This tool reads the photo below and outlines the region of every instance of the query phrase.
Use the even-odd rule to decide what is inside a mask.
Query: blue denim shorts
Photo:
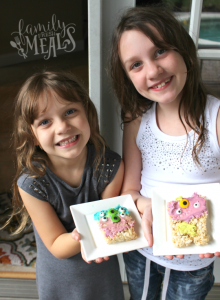
[[[213,266],[213,262],[209,266],[204,268],[193,271],[181,271],[171,270],[170,275],[166,298],[168,300],[203,300],[211,289],[214,283]],[[137,251],[131,251],[123,254],[125,264],[129,287],[130,294],[131,296],[130,300],[141,300],[143,291],[145,276],[146,257],[142,255]],[[147,297],[146,300],[160,300],[161,292],[161,286],[164,278],[165,268],[158,264],[151,261],[150,272],[150,279]]]

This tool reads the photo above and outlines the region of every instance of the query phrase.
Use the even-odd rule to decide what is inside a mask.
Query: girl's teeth
[[[76,140],[77,136],[74,136],[74,137],[70,139],[63,142],[58,143],[62,146],[63,145],[67,145],[67,144],[72,142]]]
[[[153,87],[154,88],[158,88],[163,87],[166,83],[170,81],[170,79],[166,79],[168,80],[165,80],[165,82],[162,82],[162,83],[158,85]]]

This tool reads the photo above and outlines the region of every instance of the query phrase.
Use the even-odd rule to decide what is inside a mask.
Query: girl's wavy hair
[[[43,176],[45,173],[45,168],[48,163],[48,159],[47,155],[39,146],[35,146],[34,141],[34,136],[31,127],[37,115],[38,101],[42,93],[47,93],[51,91],[55,92],[59,97],[70,102],[78,102],[82,103],[87,117],[91,132],[89,143],[94,144],[97,154],[94,163],[97,170],[97,167],[104,156],[103,156],[106,145],[104,138],[100,134],[97,111],[86,90],[72,73],[68,72],[58,72],[42,71],[31,76],[22,86],[16,98],[14,118],[14,127],[13,138],[16,161],[16,174],[13,183],[13,209],[12,214],[6,225],[7,225],[14,216],[20,216],[19,220],[20,224],[19,228],[13,234],[20,232],[26,226],[29,217],[27,212],[20,197],[17,184],[18,179],[22,173],[26,173],[34,177]]]
[[[164,6],[137,7],[128,9],[121,17],[118,25],[113,32],[112,41],[110,63],[110,69],[113,87],[121,107],[121,113],[122,123],[129,122],[140,116],[152,107],[153,101],[144,97],[138,93],[126,72],[120,59],[119,52],[119,43],[123,32],[131,30],[138,30],[145,34],[159,49],[174,50],[178,52],[183,58],[187,68],[187,77],[183,92],[182,98],[179,105],[179,117],[187,133],[186,127],[183,122],[180,112],[183,105],[184,109],[184,118],[187,124],[198,134],[198,138],[193,147],[192,153],[193,159],[197,165],[200,165],[198,155],[205,141],[205,126],[204,113],[208,91],[206,89],[201,79],[199,62],[197,58],[197,51],[194,42],[187,32],[168,8]],[[153,26],[158,31],[162,38],[162,40],[152,31],[150,26]]]

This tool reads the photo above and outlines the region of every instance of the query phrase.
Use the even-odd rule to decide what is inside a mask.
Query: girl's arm
[[[152,225],[152,220],[151,199],[144,197],[140,195],[141,184],[141,180],[142,160],[141,153],[136,144],[136,139],[139,128],[140,127],[141,117],[139,117],[131,122],[124,124],[123,143],[123,156],[125,167],[124,179],[122,189],[122,194],[130,194],[135,202],[138,210],[142,216],[142,227],[146,238],[149,244],[149,246],[153,246]]]
[[[64,258],[68,258],[79,253],[81,249],[79,242],[72,239],[71,234],[72,233],[68,233],[60,221],[56,213],[50,204],[47,202],[42,201],[30,195],[20,188],[19,189],[20,195],[27,210],[33,222],[36,229],[42,240],[44,244],[47,248],[55,257],[60,259]]]

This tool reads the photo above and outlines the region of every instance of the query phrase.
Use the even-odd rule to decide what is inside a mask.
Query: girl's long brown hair
[[[34,145],[34,136],[31,127],[36,117],[38,105],[38,101],[43,92],[53,91],[60,97],[70,102],[81,102],[85,110],[90,127],[91,133],[89,142],[93,144],[95,147],[97,155],[94,162],[97,168],[103,156],[106,144],[100,133],[97,112],[95,107],[86,90],[72,73],[64,72],[56,72],[42,71],[31,76],[22,86],[16,98],[14,120],[14,126],[13,137],[16,160],[16,173],[13,184],[13,201],[12,199],[13,209],[12,214],[6,225],[7,225],[14,216],[19,216],[20,227],[13,234],[20,232],[26,225],[29,217],[27,212],[20,197],[17,184],[18,179],[22,173],[26,173],[34,177],[43,176],[45,173],[45,167],[48,162],[47,154],[39,147]]]
[[[144,113],[151,108],[153,101],[144,97],[138,93],[125,71],[119,56],[119,43],[123,32],[131,30],[138,30],[145,34],[158,48],[177,51],[183,58],[187,68],[187,77],[179,107],[179,117],[187,133],[187,131],[180,113],[182,106],[184,110],[184,118],[186,123],[198,134],[198,139],[193,147],[192,154],[195,162],[200,166],[198,155],[205,141],[205,126],[204,113],[206,105],[207,95],[207,91],[201,79],[199,63],[197,57],[197,53],[195,45],[192,39],[182,25],[177,20],[169,9],[164,6],[151,6],[147,7],[138,7],[128,9],[122,16],[118,25],[113,32],[110,65],[111,76],[114,90],[121,106],[121,117],[123,123],[131,121]],[[162,42],[151,29],[149,25],[157,29],[162,38]],[[129,112],[130,118],[127,117]]]

